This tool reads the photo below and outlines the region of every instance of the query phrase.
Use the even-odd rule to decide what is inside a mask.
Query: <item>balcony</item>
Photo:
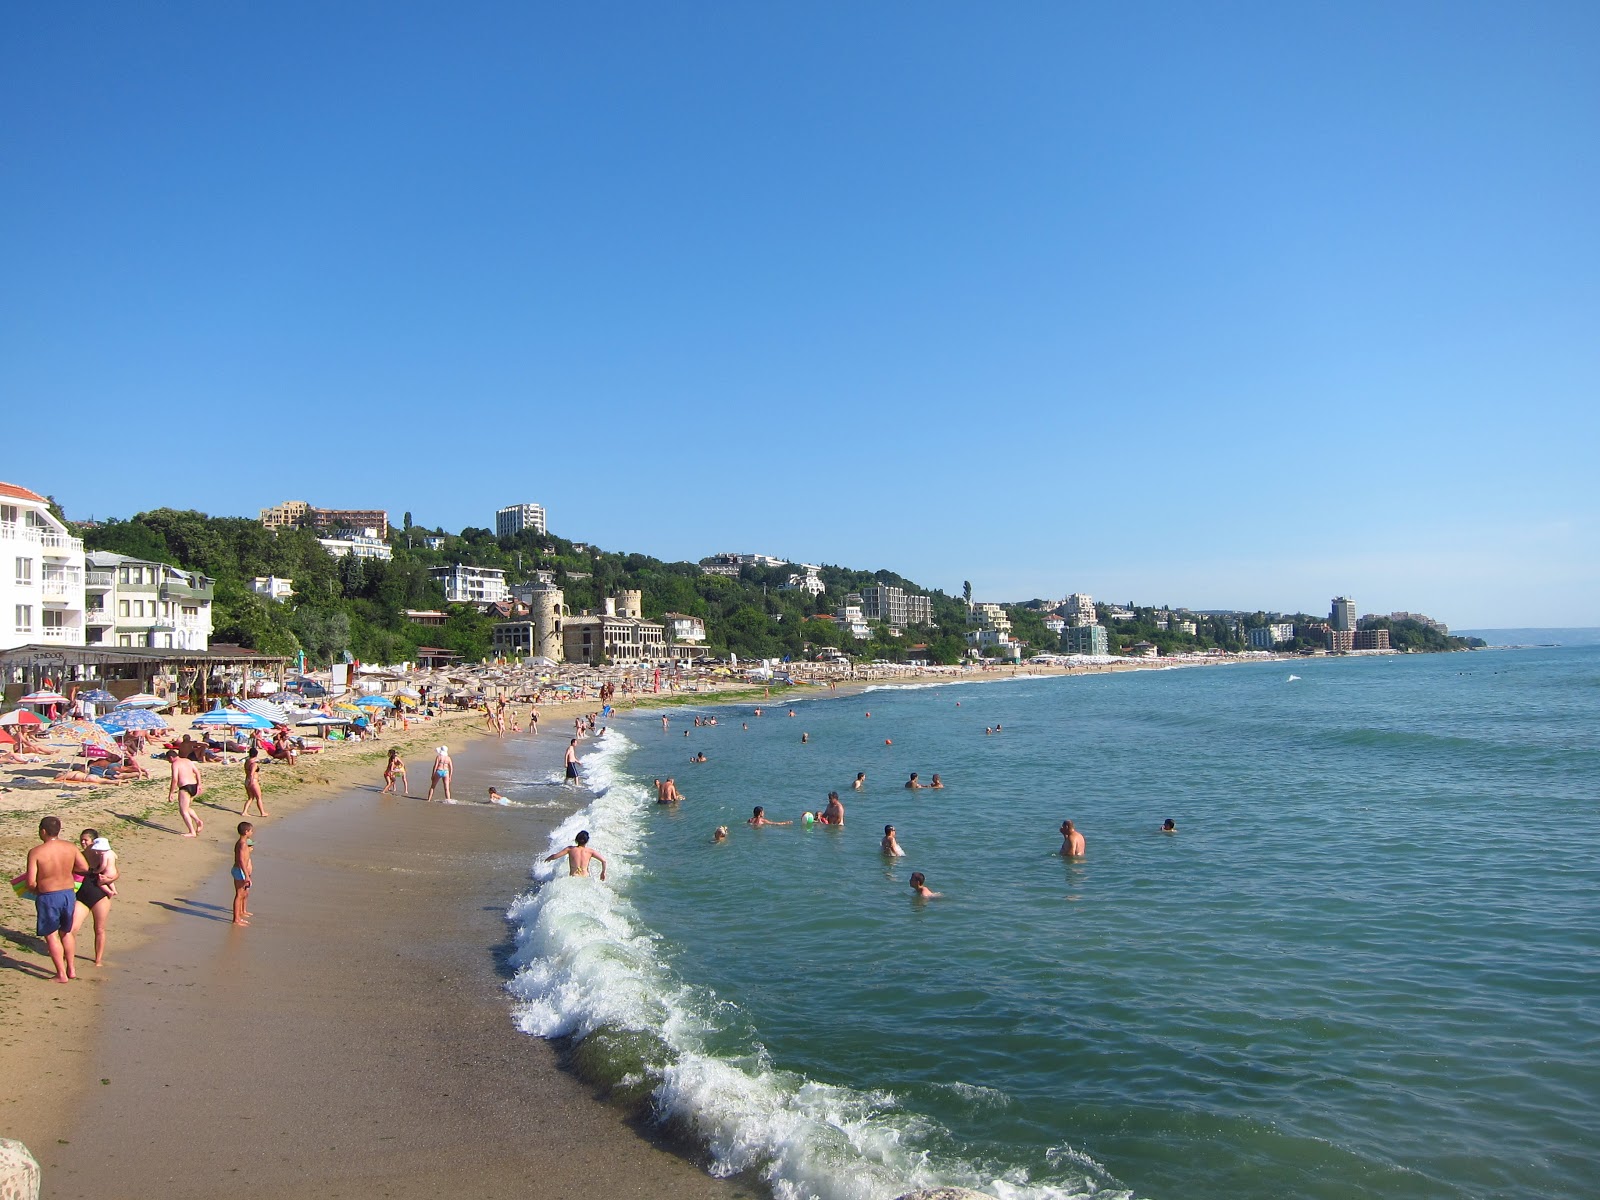
[[[41,631],[42,637],[45,641],[65,644],[80,645],[84,644],[84,636],[82,628],[67,626],[44,626]]]
[[[41,593],[47,599],[68,599],[76,596],[82,585],[82,574],[76,571],[52,572],[47,571],[41,578]]]
[[[31,526],[20,522],[0,522],[0,541],[18,541],[38,545],[48,553],[63,554],[83,551],[83,540],[61,534],[54,529]]]
[[[91,570],[86,571],[85,582],[86,589],[108,590],[115,586],[115,572],[110,570]]]

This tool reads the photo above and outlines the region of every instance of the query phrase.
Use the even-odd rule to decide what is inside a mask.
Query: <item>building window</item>
[[[46,630],[66,628],[65,613],[58,610],[46,609],[41,613],[42,628]]]
[[[130,584],[130,569],[125,566],[119,568],[118,573],[119,582],[124,585]]]
[[[33,578],[33,559],[25,557],[18,557],[15,561],[15,581],[17,586],[31,586]]]
[[[132,641],[131,635],[123,634],[118,636],[117,644],[122,647],[132,647]]]
[[[122,599],[118,601],[118,612],[120,617],[126,618],[130,616],[130,601],[126,599]]]
[[[32,605],[15,605],[15,632],[32,632],[33,609]]]

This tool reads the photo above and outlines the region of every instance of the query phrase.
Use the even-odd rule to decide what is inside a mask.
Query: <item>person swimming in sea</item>
[[[1167,834],[1174,834],[1178,831],[1174,819],[1168,817],[1163,823],[1160,831]]]
[[[764,806],[754,806],[752,817],[746,822],[753,827],[770,826],[783,826],[792,825],[791,821],[774,821],[767,818],[764,813]]]
[[[912,872],[908,882],[914,894],[915,899],[923,900],[935,898],[941,898],[942,894],[934,891],[927,887],[924,872]]]
[[[892,824],[884,826],[884,836],[881,843],[881,851],[883,855],[890,857],[902,857],[906,854],[897,842],[895,828]]]

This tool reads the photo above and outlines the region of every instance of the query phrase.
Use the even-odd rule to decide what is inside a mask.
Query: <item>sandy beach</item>
[[[6,892],[0,908],[0,1002],[11,1016],[0,1039],[0,1070],[19,1085],[0,1100],[0,1133],[27,1143],[44,1167],[45,1196],[211,1196],[244,1180],[257,1196],[422,1196],[469,1186],[476,1196],[541,1194],[576,1185],[620,1196],[734,1196],[758,1193],[747,1185],[710,1179],[695,1163],[693,1147],[670,1148],[562,1069],[559,1047],[513,1033],[503,983],[506,905],[527,883],[529,862],[557,821],[588,800],[579,790],[557,807],[504,809],[474,802],[448,806],[379,795],[382,760],[390,744],[404,745],[415,794],[434,744],[448,741],[457,760],[456,796],[476,802],[497,779],[498,743],[470,711],[371,743],[344,745],[262,772],[271,818],[256,820],[257,879],[249,929],[230,925],[230,850],[243,797],[238,765],[208,766],[202,838],[184,840],[160,770],[151,783],[63,795],[63,789],[13,787],[0,817],[0,857],[19,868],[41,814],[55,811],[69,836],[91,824],[112,839],[122,871],[104,968],[91,965],[87,926],[80,940],[77,983],[57,986],[33,926],[33,907]],[[575,714],[597,706],[579,701],[542,706],[540,747],[555,770]],[[927,682],[911,676],[796,691],[793,696],[845,695],[876,683]],[[668,702],[719,703],[764,691],[745,685]],[[998,682],[1011,672],[968,676]]]

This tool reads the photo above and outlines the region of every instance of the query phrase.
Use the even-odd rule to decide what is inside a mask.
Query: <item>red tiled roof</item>
[[[8,483],[0,482],[0,497],[28,500],[40,503],[48,503],[47,498],[22,487]]]

